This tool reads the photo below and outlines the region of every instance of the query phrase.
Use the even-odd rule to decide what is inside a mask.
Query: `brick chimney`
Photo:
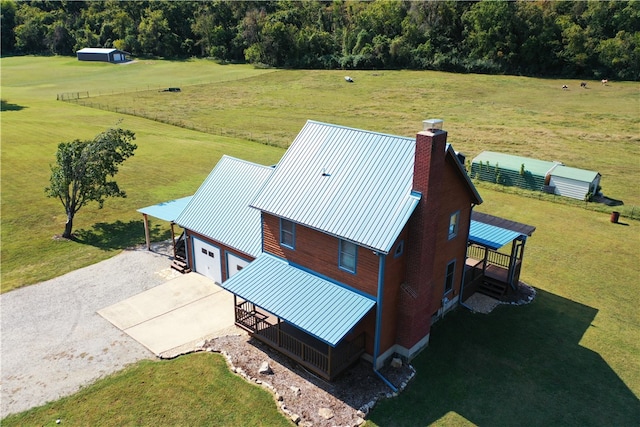
[[[433,119],[423,121],[423,130],[417,134],[414,163],[413,190],[421,193],[421,199],[409,223],[409,236],[407,244],[407,263],[406,284],[401,288],[399,302],[397,343],[409,351],[409,357],[427,344],[432,316],[439,306],[440,300],[436,301],[433,293],[434,261],[436,256],[438,223],[440,219],[439,202],[446,195],[442,194],[445,166],[445,152],[447,132],[442,130],[442,120]]]

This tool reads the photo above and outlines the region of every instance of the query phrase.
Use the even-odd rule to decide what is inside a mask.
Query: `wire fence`
[[[155,112],[137,108],[131,108],[115,106],[108,103],[99,102],[99,97],[104,96],[156,90],[160,92],[179,92],[181,87],[156,87],[148,86],[146,88],[130,90],[88,93],[90,91],[59,93],[57,95],[57,100],[72,103],[91,108],[139,117],[182,128],[220,136],[236,138],[250,141],[277,147],[286,148],[291,140],[292,136],[284,132],[278,133],[259,133],[220,126],[207,125],[197,122],[180,119],[172,119],[165,116],[160,116]]]

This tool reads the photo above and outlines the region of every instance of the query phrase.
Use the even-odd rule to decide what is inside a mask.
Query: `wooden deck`
[[[508,262],[504,266],[506,255],[491,251],[493,254],[489,256],[486,263],[481,259],[471,258],[467,258],[465,268],[465,279],[463,301],[477,291],[478,292],[499,299],[506,295],[511,287],[509,279],[509,267]],[[513,267],[519,271],[521,261],[517,261]]]
[[[236,324],[250,332],[252,336],[287,356],[306,368],[325,379],[331,381],[355,363],[365,351],[365,335],[361,334],[352,340],[341,343],[335,347],[328,345],[290,324],[280,321],[269,314],[257,309],[252,303],[245,301],[235,305],[235,318]]]

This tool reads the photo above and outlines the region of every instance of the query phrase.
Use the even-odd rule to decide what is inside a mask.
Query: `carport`
[[[174,259],[176,256],[176,246],[174,226],[176,218],[181,214],[193,196],[188,196],[182,198],[168,201],[138,209],[137,211],[143,214],[144,227],[145,233],[145,241],[148,250],[151,250],[150,234],[148,217],[151,216],[165,221],[170,222],[173,247],[173,251]]]
[[[147,348],[159,357],[173,349],[210,337],[226,334],[229,329],[234,327],[234,316],[233,295],[217,285],[211,280],[197,273],[188,273],[172,279],[165,283],[98,311],[100,315]]]

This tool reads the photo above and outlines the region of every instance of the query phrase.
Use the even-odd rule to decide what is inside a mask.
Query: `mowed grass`
[[[501,306],[488,315],[473,314],[463,309],[448,315],[432,329],[429,347],[413,363],[418,375],[399,398],[382,402],[372,413],[371,424],[381,426],[448,425],[540,426],[545,425],[580,426],[635,426],[640,418],[640,332],[640,295],[636,290],[640,277],[638,244],[640,233],[638,221],[629,221],[622,225],[609,223],[609,215],[482,188],[481,193],[486,202],[475,209],[537,226],[536,230],[526,244],[522,280],[536,288],[537,296],[532,304],[525,306]]]
[[[2,426],[55,426],[58,419],[63,426],[150,426],[154,425],[181,426],[207,425],[212,426],[291,426],[290,422],[276,410],[272,394],[258,387],[250,386],[240,377],[230,372],[223,357],[213,353],[199,353],[168,361],[143,361],[104,379],[74,395],[32,410],[2,419]]]
[[[539,290],[535,303],[525,307],[501,307],[487,317],[461,310],[448,315],[433,328],[430,345],[414,362],[419,374],[400,397],[381,403],[370,416],[372,425],[636,425],[640,417],[640,321],[637,285],[640,281],[639,222],[623,219],[621,225],[609,223],[609,214],[501,192],[480,184],[485,203],[475,209],[537,226],[527,245],[522,279]],[[104,76],[122,69],[104,64],[81,64],[70,58],[2,58],[2,99],[8,103],[2,114],[2,291],[53,277],[110,256],[125,247],[144,242],[142,222],[136,208],[193,193],[223,153],[265,164],[276,163],[284,149],[185,129],[141,118],[54,101],[57,92],[78,90],[107,81],[125,91],[141,87],[141,79],[160,86],[179,85],[148,74],[128,75],[126,80]],[[570,91],[561,91],[561,81],[494,76],[460,76],[441,73],[389,72],[353,72],[354,84],[344,84],[343,73],[328,71],[275,71],[253,76],[244,67],[237,68],[242,81],[227,75],[226,83],[200,85],[196,77],[176,95],[149,90],[135,92],[140,109],[156,96],[179,95],[155,101],[157,114],[180,117],[183,109],[191,109],[190,117],[201,117],[192,127],[199,128],[203,122],[239,133],[250,129],[256,135],[272,135],[270,142],[287,145],[307,118],[407,136],[415,135],[423,118],[443,118],[453,147],[472,156],[485,149],[557,160],[603,173],[603,192],[625,202],[625,208],[638,204],[638,84],[612,82],[607,88],[590,82],[591,89],[579,90],[579,82],[569,82]],[[122,168],[117,180],[130,197],[108,200],[102,211],[91,205],[79,212],[76,223],[80,242],[53,241],[52,236],[62,232],[65,217],[59,202],[43,197],[57,142],[90,137],[123,119],[122,125],[137,133],[139,150]],[[87,407],[106,417],[108,413],[102,402],[122,394],[121,399],[144,400],[137,392],[136,378],[128,378],[128,386],[108,392],[109,399],[87,388]],[[151,399],[201,420],[219,410],[176,400],[169,394]],[[182,68],[201,67],[214,76],[218,68],[231,69],[203,61],[178,63]],[[217,87],[218,101],[209,100],[211,115],[207,120],[205,98],[197,98],[211,86]],[[32,424],[50,423],[59,412],[40,412]],[[166,224],[153,221],[155,239],[168,237]],[[159,61],[148,64],[156,70],[173,69],[177,63]],[[130,412],[145,418],[145,408],[134,406]],[[108,100],[128,102],[126,92]],[[239,403],[235,407],[240,414],[253,409]],[[168,98],[173,103],[170,112],[162,113]],[[82,410],[71,417],[82,420]],[[74,87],[74,78],[85,84]],[[147,424],[125,420],[123,424]],[[229,101],[223,109],[214,106]]]
[[[143,218],[135,209],[164,201],[193,194],[223,154],[267,164],[274,163],[281,157],[283,150],[251,142],[190,131],[131,116],[125,116],[56,101],[56,94],[76,88],[97,87],[133,88],[141,82],[149,83],[172,82],[171,74],[196,82],[203,78],[237,79],[265,72],[237,66],[235,73],[229,68],[205,61],[181,62],[154,62],[138,64],[139,75],[131,74],[134,65],[87,64],[68,58],[15,57],[2,59],[2,226],[2,291],[42,281],[107,258],[121,250],[144,242]],[[75,216],[74,227],[78,242],[55,240],[54,236],[63,233],[66,216],[59,200],[45,198],[44,189],[49,183],[50,166],[54,161],[58,143],[75,139],[90,139],[100,132],[117,125],[135,131],[138,148],[134,156],[122,165],[116,180],[129,197],[122,199],[109,199],[101,210],[94,204],[87,205]],[[151,219],[154,241],[169,238],[168,224]]]
[[[247,79],[182,87],[182,93],[163,93],[153,90],[93,98],[82,101],[103,108],[116,109],[214,133],[228,132],[248,138],[286,147],[308,119],[399,135],[414,136],[424,119],[441,118],[455,148],[472,158],[485,149],[553,161],[557,160],[574,167],[601,172],[603,192],[611,197],[623,200],[629,208],[640,206],[640,192],[634,182],[640,178],[640,88],[637,82],[612,82],[606,86],[590,81],[586,89],[580,88],[580,81],[574,81],[505,76],[473,75],[418,71],[349,71],[355,82],[345,83],[343,71],[284,70]],[[561,90],[566,82],[570,90]]]

